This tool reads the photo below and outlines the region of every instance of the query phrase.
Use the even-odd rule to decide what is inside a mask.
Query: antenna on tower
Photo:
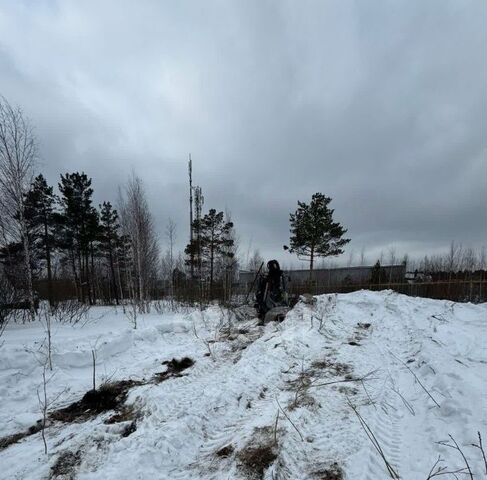
[[[192,247],[193,245],[193,197],[192,174],[192,165],[191,154],[189,154],[188,170],[189,176],[189,182],[190,198],[189,196],[190,204],[190,243],[191,247],[190,256],[190,266],[191,278],[194,279],[194,255]]]

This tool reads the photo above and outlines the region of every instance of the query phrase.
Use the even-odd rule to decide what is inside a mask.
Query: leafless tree
[[[42,375],[43,382],[42,383],[42,394],[37,388],[37,394],[39,405],[40,410],[42,415],[41,428],[41,434],[44,446],[44,453],[47,454],[48,450],[47,443],[45,435],[45,431],[47,420],[48,403],[47,390],[47,384],[49,380],[46,377],[46,373],[47,365],[44,365]]]
[[[460,261],[462,257],[463,246],[452,241],[450,245],[448,253],[446,259],[446,267],[449,272],[453,272],[457,271],[460,267]]]
[[[410,262],[409,254],[405,253],[402,259],[401,263],[407,268]]]
[[[133,299],[137,298],[140,309],[144,310],[150,295],[151,287],[154,287],[157,276],[157,267],[159,260],[159,248],[155,235],[153,219],[143,187],[142,180],[133,173],[129,179],[122,193],[120,202],[121,224],[123,232],[129,238],[133,262]]]
[[[42,415],[41,426],[41,436],[43,441],[44,447],[44,453],[47,454],[48,452],[47,439],[46,441],[45,430],[47,425],[48,415],[48,411],[51,406],[66,392],[66,389],[63,390],[58,394],[55,397],[51,398],[48,395],[47,387],[52,378],[53,378],[54,374],[47,378],[46,372],[47,368],[46,362],[43,366],[42,375],[42,383],[37,390],[37,394],[40,411]]]
[[[29,240],[27,224],[25,216],[25,195],[28,190],[32,180],[35,162],[37,158],[37,147],[31,125],[24,116],[22,110],[18,107],[12,107],[5,98],[0,97],[0,203],[2,230],[9,241],[22,243],[25,274],[25,282],[32,319],[35,314],[35,304],[31,264],[31,248]]]
[[[351,267],[353,265],[355,256],[355,250],[352,248],[349,253],[347,264],[347,267]]]
[[[487,260],[487,253],[485,245],[483,245],[480,249],[480,251],[478,257],[478,267],[480,270],[484,270],[486,268]]]
[[[478,267],[480,271],[479,295],[480,298],[482,298],[483,276],[484,269],[486,268],[487,258],[487,254],[485,245],[483,245],[480,250],[479,257],[479,263]]]
[[[168,252],[169,250],[169,255],[170,265],[172,269],[174,265],[174,246],[176,238],[176,224],[172,218],[169,218],[166,228],[166,237],[169,245]]]
[[[46,365],[51,371],[53,370],[52,361],[52,322],[51,324],[52,317],[51,310],[49,306],[43,303],[41,307],[39,316],[39,320],[43,326],[46,337],[46,350],[45,354],[46,358]]]
[[[4,331],[7,326],[8,322],[13,314],[12,305],[18,301],[18,295],[13,287],[4,274],[0,270],[0,338]]]
[[[464,249],[461,261],[461,268],[470,272],[472,272],[477,264],[477,256],[475,251],[472,247],[468,247]]]
[[[389,262],[391,267],[393,267],[395,265],[396,261],[396,249],[394,245],[391,245],[388,250],[389,254]],[[393,268],[390,268],[389,271],[389,283],[392,283],[392,280]]]
[[[162,273],[162,278],[168,282],[170,286],[170,292],[172,296],[174,288],[173,281],[173,274],[175,267],[176,262],[174,248],[176,237],[176,224],[170,217],[166,226],[165,233],[166,239],[168,243],[168,247],[161,261]]]
[[[247,265],[247,269],[250,271],[257,271],[260,267],[264,261],[264,260],[260,253],[258,249],[255,249],[253,253],[251,258],[249,260]]]
[[[136,298],[132,299],[131,299],[130,303],[124,310],[126,318],[128,319],[132,326],[135,331],[137,328],[138,310],[142,310],[141,309],[139,305],[139,300]]]
[[[360,254],[360,265],[363,266],[366,264],[365,249],[365,248],[366,247],[362,246]]]

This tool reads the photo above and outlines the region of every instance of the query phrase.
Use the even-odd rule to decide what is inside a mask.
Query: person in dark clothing
[[[260,275],[258,281],[256,293],[256,306],[259,318],[262,320],[267,312],[274,307],[287,305],[287,298],[285,277],[281,269],[277,260],[272,260],[267,263],[268,275]]]

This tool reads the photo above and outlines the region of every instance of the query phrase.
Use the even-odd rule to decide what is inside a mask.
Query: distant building
[[[313,282],[317,285],[338,285],[349,284],[351,285],[370,284],[374,266],[356,266],[352,267],[345,267],[313,270]],[[394,265],[392,266],[381,266],[383,283],[400,283],[404,282],[406,271],[406,265]],[[309,282],[309,269],[304,269],[300,270],[287,270],[285,273],[291,283],[295,285],[302,285]],[[244,271],[239,271],[239,285],[244,286],[250,286],[254,280],[256,272]]]
[[[406,272],[405,277],[405,278],[409,284],[420,283],[425,283],[432,282],[432,277],[429,273],[422,272],[415,270],[417,271],[411,272]]]

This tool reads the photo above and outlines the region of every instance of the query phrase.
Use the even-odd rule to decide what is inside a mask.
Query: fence
[[[289,291],[290,295],[295,296],[306,293],[316,295],[330,293],[347,293],[364,289],[375,291],[389,289],[405,295],[427,298],[449,300],[459,302],[471,302],[478,303],[487,301],[487,280],[456,280],[454,281],[443,281],[419,283],[390,283],[372,284],[368,283],[356,284],[318,285],[320,284],[293,284],[289,286]]]
[[[356,283],[346,283],[342,282],[334,284],[316,282],[288,283],[288,292],[291,297],[296,298],[300,295],[306,293],[314,295],[332,293],[347,293],[365,289],[376,291],[389,289],[405,295],[436,299],[442,299],[460,302],[487,302],[487,280],[474,279],[470,280],[454,280],[448,281],[438,281],[419,283],[395,282],[372,283],[368,282]],[[216,283],[210,291],[209,285],[204,285],[197,283],[186,282],[174,286],[172,293],[163,289],[157,289],[151,295],[152,300],[171,296],[181,302],[206,302],[214,300],[225,303],[230,301],[243,300],[247,295],[250,285]],[[73,282],[68,280],[55,280],[53,286],[54,300],[59,301],[77,298]],[[47,299],[47,283],[40,281],[35,285],[41,299]],[[114,302],[108,291],[98,299],[108,304]],[[248,299],[253,300],[255,289],[250,294]]]

